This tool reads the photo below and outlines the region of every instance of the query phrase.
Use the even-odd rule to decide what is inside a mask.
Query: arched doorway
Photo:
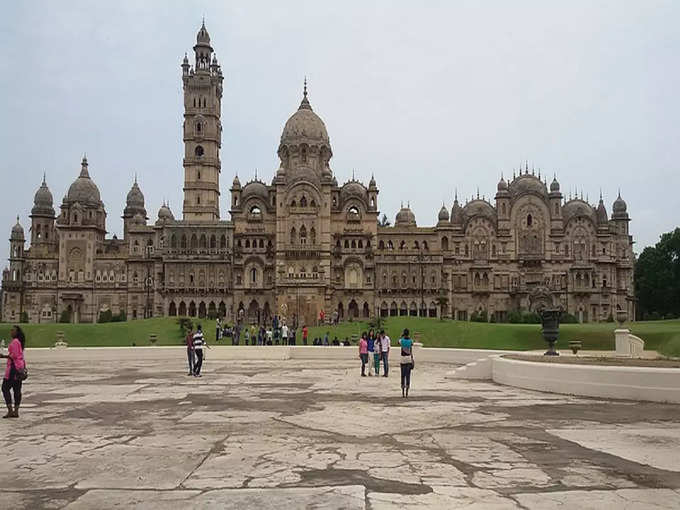
[[[176,316],[177,314],[177,308],[174,302],[174,301],[170,303],[168,313],[169,316]]]
[[[265,323],[269,323],[271,320],[271,311],[270,306],[268,302],[265,302],[263,313],[263,318],[265,322]]]
[[[343,320],[344,318],[344,307],[342,302],[340,302],[339,301],[337,310],[338,316],[338,320]]]
[[[363,310],[362,310],[364,319],[365,318],[369,318],[370,316],[370,311],[369,304],[366,302],[364,302],[363,306]]]
[[[388,306],[386,302],[382,302],[380,308],[380,316],[383,317],[387,317],[389,314]]]
[[[359,315],[359,310],[358,305],[354,299],[349,303],[348,308],[348,314],[350,318],[350,319],[354,319],[358,317]]]
[[[396,302],[392,302],[390,306],[390,316],[397,316],[398,314],[398,309],[397,304]]]
[[[198,313],[199,318],[205,318],[207,314],[206,311],[206,305],[202,300],[199,305],[198,312]]]
[[[219,303],[218,310],[219,317],[224,318],[226,317],[226,305],[223,300]]]
[[[217,311],[216,304],[212,301],[211,301],[208,306],[208,317],[213,318],[217,318]]]
[[[182,316],[186,316],[187,314],[187,309],[186,305],[184,301],[181,301],[179,305],[178,312],[179,315]]]
[[[247,315],[248,313],[248,320],[250,323],[259,324],[260,320],[260,309],[259,305],[256,300],[252,300],[249,305]]]
[[[196,317],[196,305],[194,301],[191,301],[189,305],[189,316],[192,317]]]
[[[402,302],[400,306],[399,313],[400,316],[407,316],[408,314],[408,310],[406,302]]]
[[[409,313],[410,316],[417,316],[418,314],[417,306],[415,302],[411,302]]]

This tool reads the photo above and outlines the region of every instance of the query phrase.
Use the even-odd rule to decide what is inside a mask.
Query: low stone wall
[[[626,367],[616,367],[597,365],[580,365],[534,362],[508,359],[500,356],[492,358],[492,380],[498,383],[527,389],[573,395],[607,398],[680,403],[680,369],[668,368]]]

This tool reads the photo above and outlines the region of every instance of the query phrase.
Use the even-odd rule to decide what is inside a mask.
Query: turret
[[[124,238],[127,239],[128,237],[129,228],[134,224],[139,224],[139,218],[141,218],[143,223],[145,223],[147,219],[147,213],[145,207],[145,198],[138,184],[136,175],[134,182],[126,198],[126,206],[123,212],[122,218],[124,222]]]
[[[550,186],[550,191],[548,197],[549,201],[551,224],[551,229],[554,231],[558,231],[562,230],[564,225],[562,213],[562,196],[559,183],[555,174],[553,180]]]
[[[497,192],[495,198],[495,203],[499,230],[508,230],[510,227],[510,200],[511,198],[509,190],[509,186],[502,174],[497,186]]]
[[[44,175],[42,183],[36,192],[34,198],[34,204],[30,214],[31,222],[31,246],[41,250],[48,250],[48,246],[56,246],[55,215],[55,211],[53,205],[53,197],[48,187]]]

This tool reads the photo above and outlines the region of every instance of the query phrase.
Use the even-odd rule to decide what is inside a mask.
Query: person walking
[[[388,361],[391,344],[391,339],[386,335],[384,330],[381,330],[379,335],[380,341],[380,347],[381,353],[384,369],[384,373],[383,377],[388,377],[389,366]]]
[[[8,411],[2,418],[18,418],[22,395],[22,384],[25,377],[21,377],[26,367],[23,353],[25,346],[25,336],[20,327],[15,325],[10,332],[11,340],[8,347],[8,354],[0,354],[0,358],[7,358],[7,362],[2,383],[2,392]],[[12,403],[12,393],[13,391],[14,401]]]
[[[220,319],[219,316],[216,320],[216,343],[219,342],[220,339],[222,335],[222,328]]]
[[[289,328],[288,327],[286,323],[284,322],[281,327],[281,345],[286,345],[288,341]]]
[[[201,325],[198,325],[196,333],[193,336],[193,347],[196,357],[196,361],[194,365],[194,377],[201,377],[201,370],[203,362],[204,355],[203,351],[205,344],[204,338]]]
[[[189,330],[185,338],[185,343],[187,348],[188,372],[189,377],[194,374],[194,358],[195,360],[193,345],[193,337],[194,333],[190,330]]]
[[[364,377],[366,376],[365,367],[368,362],[368,345],[366,335],[366,333],[363,333],[359,341],[359,355],[361,362],[361,376]]]
[[[408,329],[404,329],[402,337],[399,341],[401,349],[400,368],[401,366],[401,379],[402,397],[408,397],[408,395],[410,384],[411,372],[414,367],[413,346],[413,342],[410,338],[410,334]]]

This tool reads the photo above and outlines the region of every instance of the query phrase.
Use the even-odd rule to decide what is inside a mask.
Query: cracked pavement
[[[251,509],[388,509],[397,508],[536,509],[571,508],[680,509],[680,417],[678,405],[603,400],[534,392],[483,382],[445,378],[452,366],[440,364],[419,365],[414,372],[411,398],[401,399],[398,369],[387,378],[360,378],[357,364],[344,361],[206,361],[203,378],[186,377],[181,357],[176,361],[32,363],[19,420],[1,420],[0,508],[62,508],[73,509],[142,507],[152,509],[218,508]]]

